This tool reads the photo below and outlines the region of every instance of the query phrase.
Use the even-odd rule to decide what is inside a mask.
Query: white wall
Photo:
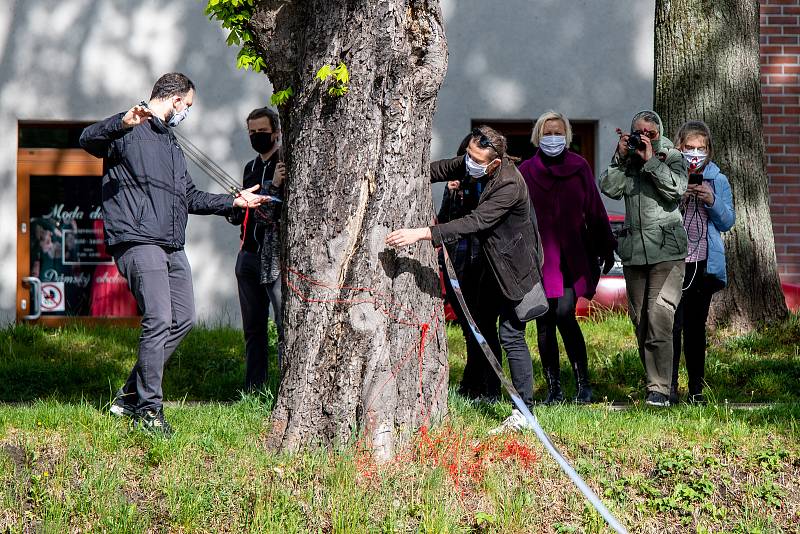
[[[2,0],[0,8],[0,214],[0,324],[13,320],[16,294],[16,178],[17,120],[97,120],[128,108],[142,99],[148,99],[154,81],[165,72],[182,71],[197,85],[197,95],[190,116],[179,128],[238,181],[242,164],[252,157],[243,121],[249,110],[268,104],[271,88],[265,75],[235,69],[236,50],[225,46],[226,32],[203,15],[204,2],[196,0],[144,0],[117,2],[94,0]],[[210,322],[239,323],[234,266],[238,245],[238,230],[219,216],[190,216],[186,250],[193,268],[198,318]],[[215,193],[223,190],[195,167],[190,167],[197,186]]]
[[[638,111],[652,106],[653,84],[653,66],[654,0],[442,0],[449,51],[449,67],[439,98],[434,124],[432,158],[452,156],[469,129],[471,119],[534,119],[549,108],[559,111],[571,118],[598,121],[596,173],[608,164],[618,139],[614,128],[627,129],[632,116]],[[607,201],[607,209],[622,214],[624,209],[620,202]],[[438,202],[442,193],[436,192],[433,198]]]

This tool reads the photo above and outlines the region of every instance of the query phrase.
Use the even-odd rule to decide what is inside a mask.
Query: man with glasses
[[[480,277],[478,307],[471,311],[481,332],[497,357],[501,356],[501,346],[506,351],[513,384],[523,401],[530,407],[533,402],[532,363],[525,337],[525,323],[518,319],[514,308],[538,281],[538,240],[532,219],[531,206],[526,185],[514,164],[506,156],[506,138],[486,125],[474,129],[465,155],[431,163],[431,183],[467,179],[481,181],[483,191],[476,208],[465,216],[445,223],[422,228],[395,230],[386,237],[386,244],[396,247],[404,247],[422,240],[431,241],[435,247],[454,242],[466,236],[475,235],[481,244],[482,262],[486,267]],[[500,381],[486,361],[484,373],[486,394],[489,399],[497,399],[500,395]],[[520,430],[531,426],[519,411],[514,409],[511,416],[497,430]]]

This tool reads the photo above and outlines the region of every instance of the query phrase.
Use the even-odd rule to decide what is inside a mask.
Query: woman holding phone
[[[682,337],[688,377],[688,402],[693,403],[704,403],[703,391],[706,341],[706,323],[713,294],[724,287],[727,282],[725,253],[721,233],[730,230],[736,220],[730,185],[727,178],[712,160],[713,146],[710,129],[704,122],[693,120],[682,125],[676,135],[677,148],[681,151],[688,167],[689,176],[688,187],[681,200],[680,207],[683,217],[683,222],[688,238],[688,249],[682,298],[676,311],[673,329],[673,345],[674,355],[670,403],[678,403],[678,371],[680,359]]]

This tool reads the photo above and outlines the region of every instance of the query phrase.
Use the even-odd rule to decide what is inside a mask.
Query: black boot
[[[581,358],[571,364],[575,378],[576,386],[576,393],[575,402],[579,404],[587,404],[592,402],[592,390],[589,383],[588,372],[588,363],[586,359]]]
[[[564,399],[560,381],[559,369],[556,365],[555,369],[546,367],[543,369],[544,375],[548,388],[548,393],[543,404],[550,405],[563,402]]]

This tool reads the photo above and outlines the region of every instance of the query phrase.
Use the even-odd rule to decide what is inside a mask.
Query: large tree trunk
[[[729,324],[739,330],[748,330],[760,324],[786,318],[787,310],[778,275],[770,212],[762,128],[761,95],[759,73],[759,4],[757,0],[657,0],[655,22],[655,108],[664,118],[667,136],[672,136],[686,119],[700,119],[708,124],[714,137],[715,160],[731,182],[737,221],[725,238],[728,272],[728,288],[715,296],[711,315],[716,322]]]
[[[269,0],[258,3],[251,21],[255,40],[267,63],[267,73],[276,90],[291,86],[295,94],[282,111],[288,173],[283,227],[285,367],[268,440],[271,446],[292,450],[305,445],[342,445],[362,431],[374,450],[383,458],[392,455],[397,439],[446,413],[448,370],[436,256],[430,243],[424,242],[401,254],[386,248],[384,238],[392,229],[430,225],[433,215],[428,169],[431,126],[438,90],[446,72],[447,54],[440,7],[437,0]],[[315,79],[315,72],[325,64],[337,65],[342,60],[351,72],[349,91],[342,97],[329,96],[327,84]]]

